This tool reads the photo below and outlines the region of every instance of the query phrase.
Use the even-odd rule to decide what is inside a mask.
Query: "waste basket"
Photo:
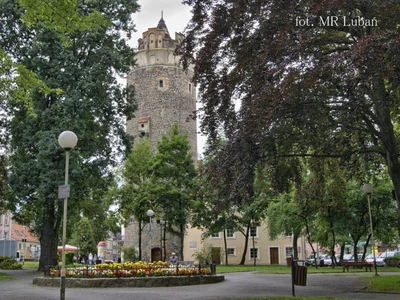
[[[287,266],[290,267],[292,266],[292,257],[286,257]]]
[[[216,264],[215,263],[211,263],[210,266],[211,275],[215,275],[216,273]]]
[[[296,265],[295,268],[295,277],[294,284],[300,286],[306,286],[307,278],[307,267],[305,266],[300,266]]]
[[[44,277],[50,277],[51,274],[50,273],[51,267],[53,266],[49,265],[45,265],[44,270]]]

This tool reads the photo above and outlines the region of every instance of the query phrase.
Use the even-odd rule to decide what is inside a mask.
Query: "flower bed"
[[[149,263],[141,261],[136,262],[117,263],[107,264],[99,264],[91,266],[68,268],[66,270],[66,277],[71,278],[118,278],[141,277],[181,276],[188,276],[211,275],[211,271],[209,267],[203,268],[201,266],[189,265],[184,265],[180,264],[176,265],[169,265],[168,263],[160,261]],[[50,270],[50,276],[55,277],[60,277],[60,268],[55,268]]]

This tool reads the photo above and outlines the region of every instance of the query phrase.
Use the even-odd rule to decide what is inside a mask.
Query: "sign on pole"
[[[58,188],[58,198],[60,199],[69,198],[70,194],[70,185],[60,185]]]

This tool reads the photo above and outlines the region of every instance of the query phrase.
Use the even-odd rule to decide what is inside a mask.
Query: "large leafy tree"
[[[238,185],[250,186],[253,181],[251,174],[258,161],[263,160],[273,167],[278,157],[304,155],[339,157],[350,166],[354,166],[360,155],[374,167],[380,168],[385,163],[395,190],[399,219],[400,215],[400,179],[399,142],[396,132],[397,114],[400,97],[400,71],[399,67],[400,37],[400,3],[396,1],[339,0],[335,1],[316,0],[306,1],[268,1],[232,0],[216,1],[184,0],[186,4],[193,6],[193,17],[187,29],[187,35],[183,47],[185,61],[195,64],[195,80],[198,85],[204,112],[202,126],[212,142],[222,134],[228,139],[225,154],[226,166],[237,166],[241,168],[240,176],[230,185],[232,194],[237,194]],[[225,169],[218,177],[231,171],[231,167]],[[356,24],[361,20],[368,20],[369,24]],[[339,20],[328,25],[325,20]],[[349,21],[356,22],[348,26]]]
[[[196,171],[194,162],[191,154],[187,136],[179,132],[177,124],[173,124],[168,135],[164,134],[157,145],[157,153],[153,164],[154,190],[156,208],[161,214],[166,222],[165,228],[173,235],[177,236],[179,240],[179,257],[183,261],[183,250],[186,228],[189,222],[189,216],[194,202],[196,187]]]
[[[21,21],[23,10],[11,0],[1,2],[0,46],[14,61],[23,65],[32,72],[49,87],[56,90],[46,94],[39,88],[31,88],[32,108],[28,108],[14,98],[10,98],[12,119],[10,129],[11,137],[10,170],[9,183],[13,192],[9,203],[18,221],[31,225],[40,238],[41,246],[41,255],[39,269],[56,264],[56,250],[63,209],[62,201],[57,198],[57,186],[64,182],[64,155],[57,142],[58,135],[65,129],[74,131],[79,138],[78,146],[71,152],[70,171],[71,195],[68,206],[69,215],[78,216],[82,213],[92,218],[96,216],[99,223],[105,220],[104,213],[107,209],[107,203],[103,201],[105,192],[112,181],[111,166],[115,163],[124,149],[129,149],[129,141],[124,131],[123,117],[132,115],[134,107],[131,95],[117,83],[116,74],[127,71],[133,60],[133,52],[122,37],[122,30],[133,30],[132,15],[138,8],[136,1],[102,1],[78,2],[78,9],[81,14],[90,14],[95,8],[110,25],[82,31],[69,32],[69,44],[60,38],[59,33],[47,27],[45,23],[39,22],[28,28]]]
[[[153,200],[152,191],[154,190],[152,173],[155,155],[151,149],[148,138],[136,140],[133,150],[124,162],[124,167],[122,171],[123,184],[120,193],[119,209],[123,218],[129,221],[133,216],[138,225],[138,240],[139,248],[138,259],[142,260],[142,230],[148,221],[148,218],[146,212],[153,207],[152,198]]]

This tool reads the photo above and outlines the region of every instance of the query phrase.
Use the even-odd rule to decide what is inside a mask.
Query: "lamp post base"
[[[65,293],[66,281],[66,277],[64,276],[62,276],[60,282],[60,300],[65,300]]]

